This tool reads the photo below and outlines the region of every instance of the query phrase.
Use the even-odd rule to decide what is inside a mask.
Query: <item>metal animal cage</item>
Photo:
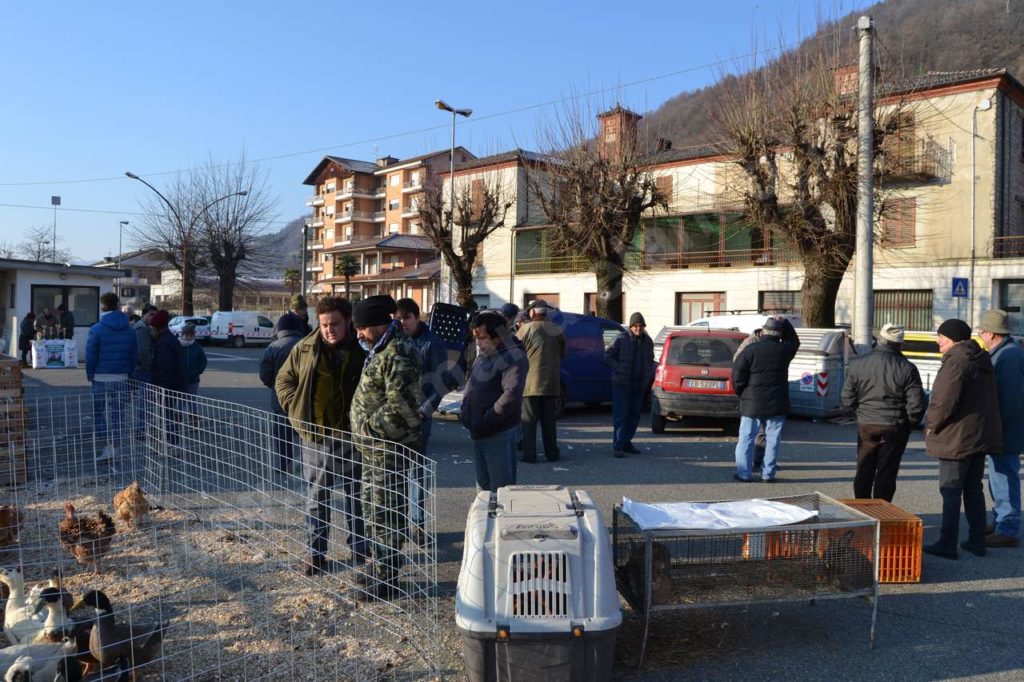
[[[864,597],[871,597],[873,606],[868,644],[873,648],[877,607],[878,521],[818,492],[806,495],[770,499],[816,512],[812,518],[798,524],[760,528],[737,528],[726,530],[673,529],[644,530],[617,504],[613,513],[613,550],[617,588],[644,624],[638,666],[643,662],[652,611],[772,602]]]
[[[88,590],[101,590],[109,597],[118,627],[137,630],[159,624],[163,643],[156,654],[128,648],[117,669],[170,680],[349,679],[406,679],[437,672],[439,648],[433,463],[394,443],[374,442],[371,447],[388,450],[399,472],[388,479],[402,503],[390,519],[400,537],[400,572],[394,593],[385,598],[371,593],[348,551],[343,485],[358,478],[351,434],[330,431],[319,434],[337,455],[328,567],[323,574],[308,578],[300,569],[306,554],[306,473],[299,465],[300,441],[276,415],[241,405],[171,392],[130,381],[106,392],[68,391],[25,398],[16,411],[20,416],[18,443],[0,447],[0,459],[26,465],[23,482],[0,488],[0,518],[11,519],[0,532],[0,567],[20,568],[25,592],[56,575],[61,589],[79,598]],[[115,531],[97,567],[76,564],[61,528],[71,502],[79,519],[96,519],[101,511],[115,518]],[[131,524],[117,515],[111,498],[135,480],[152,509]],[[418,467],[426,478],[423,533],[412,531],[409,488]]]

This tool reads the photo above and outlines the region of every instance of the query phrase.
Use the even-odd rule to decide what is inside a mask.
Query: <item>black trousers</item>
[[[984,547],[986,522],[985,499],[982,482],[985,465],[985,454],[977,454],[964,459],[954,460],[940,459],[940,492],[942,496],[943,506],[939,545],[950,551],[956,551],[959,531],[959,520],[962,498],[964,511],[969,527],[969,542],[974,545]]]
[[[859,499],[881,499],[892,502],[896,488],[896,482],[902,457],[909,439],[911,429],[910,425],[858,424],[857,468],[853,486],[855,497]]]
[[[541,429],[544,452],[547,460],[554,461],[559,459],[560,452],[557,444],[556,423],[555,415],[557,400],[557,396],[532,396],[523,398],[522,413],[522,443],[523,461],[535,461],[537,457],[537,451],[536,446],[538,421]]]

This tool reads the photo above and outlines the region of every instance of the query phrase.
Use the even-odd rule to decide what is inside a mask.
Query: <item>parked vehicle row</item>
[[[274,340],[273,328],[274,324],[269,318],[251,311],[214,312],[210,324],[210,338],[212,342],[230,345],[236,348],[242,348],[248,343],[259,343],[268,344]]]
[[[191,323],[195,328],[195,336],[198,343],[209,342],[210,338],[210,318],[205,316],[175,316],[170,321],[168,325],[168,330],[178,337],[180,337],[185,326]]]

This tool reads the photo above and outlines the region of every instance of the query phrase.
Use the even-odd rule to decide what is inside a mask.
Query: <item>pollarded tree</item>
[[[443,183],[435,181],[428,183],[420,200],[419,217],[422,231],[431,241],[434,248],[438,250],[451,272],[456,289],[457,304],[465,305],[472,301],[473,272],[484,240],[504,223],[509,210],[514,205],[514,201],[496,176],[473,179],[456,190],[454,213],[457,237],[453,240],[451,201]]]
[[[539,134],[546,146],[547,162],[534,168],[528,175],[529,188],[550,223],[549,236],[553,251],[558,255],[581,258],[593,264],[597,285],[596,309],[598,315],[621,322],[623,318],[623,277],[627,270],[627,256],[640,232],[643,220],[659,208],[667,208],[667,196],[657,187],[654,176],[644,167],[644,157],[635,132],[638,115],[617,106],[599,117],[604,123],[598,135],[589,119],[582,115],[579,108],[571,107]]]

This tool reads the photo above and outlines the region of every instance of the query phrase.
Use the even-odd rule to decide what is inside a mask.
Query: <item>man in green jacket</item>
[[[560,453],[557,443],[556,420],[557,403],[561,388],[560,373],[561,363],[566,353],[566,340],[560,326],[548,319],[548,306],[544,300],[535,300],[529,307],[530,322],[522,326],[517,333],[528,358],[528,371],[523,396],[522,429],[522,462],[537,463],[536,434],[539,420],[545,456],[548,461],[558,461]]]
[[[306,520],[309,552],[303,567],[307,576],[317,575],[331,568],[326,554],[331,524],[331,498],[336,479],[340,478],[342,485],[342,510],[346,520],[352,566],[358,566],[366,562],[367,546],[361,504],[361,459],[344,432],[351,431],[350,412],[366,354],[360,347],[351,326],[352,306],[346,299],[330,295],[317,303],[318,330],[295,344],[277,375],[274,387],[282,409],[302,440],[303,474],[307,482]]]
[[[363,508],[374,561],[356,579],[362,589],[355,596],[361,600],[393,600],[403,595],[398,583],[398,575],[401,564],[400,552],[403,541],[408,539],[406,514],[408,473],[422,448],[422,417],[419,411],[420,399],[421,360],[413,342],[402,332],[401,321],[391,319],[398,307],[390,296],[379,295],[364,299],[356,305],[353,320],[361,344],[368,353],[351,408],[352,431],[363,461]]]

